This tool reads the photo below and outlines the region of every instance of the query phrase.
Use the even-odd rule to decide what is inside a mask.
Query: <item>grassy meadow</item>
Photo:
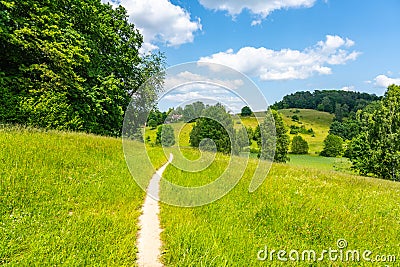
[[[319,166],[294,166],[282,164],[274,164],[267,178],[260,188],[252,194],[247,191],[256,163],[252,158],[242,179],[236,187],[224,197],[209,205],[193,208],[182,208],[161,204],[161,222],[164,229],[162,236],[164,244],[163,260],[166,266],[280,266],[284,263],[277,261],[258,261],[257,256],[258,251],[266,246],[272,250],[311,250],[320,251],[331,248],[336,248],[337,239],[344,239],[349,243],[348,249],[369,249],[375,254],[400,255],[400,184],[384,180],[367,178],[316,168]],[[220,164],[213,164],[207,169],[198,173],[184,172],[170,165],[164,174],[165,178],[180,185],[197,186],[210,182],[223,172],[225,157],[217,157]],[[359,262],[330,262],[326,260],[321,262],[286,262],[285,265],[295,266],[367,266],[371,263]],[[244,158],[235,158],[236,167],[238,171]],[[192,151],[188,150],[184,152],[190,155]]]
[[[374,255],[400,255],[400,184],[384,180],[357,176],[349,170],[350,164],[347,159],[318,157],[314,153],[322,149],[322,141],[327,134],[332,117],[326,113],[316,111],[300,110],[297,114],[307,129],[312,127],[316,136],[303,135],[309,143],[313,155],[289,155],[291,160],[286,164],[273,164],[265,182],[254,192],[249,194],[249,186],[258,160],[250,158],[246,166],[246,158],[234,157],[228,171],[230,157],[218,153],[214,156],[189,147],[189,134],[193,124],[176,123],[172,124],[183,155],[186,159],[178,155],[179,147],[174,147],[164,150],[175,154],[174,165],[169,165],[163,177],[174,184],[191,187],[204,186],[223,174],[233,179],[244,170],[244,175],[236,186],[228,194],[211,204],[194,208],[176,207],[161,203],[160,219],[163,230],[161,236],[163,243],[162,262],[167,266],[370,266],[367,262],[312,262],[304,261],[283,263],[276,260],[257,260],[258,253],[267,246],[271,250],[314,250],[318,253],[325,249],[336,248],[337,239],[346,239],[349,249],[371,250]],[[55,265],[80,266],[136,266],[136,237],[138,229],[137,222],[145,194],[132,177],[126,165],[121,139],[78,133],[51,131],[13,127],[1,127],[0,135],[0,265],[41,266]],[[151,138],[146,153],[138,154],[130,151],[143,149],[143,144],[130,142],[125,150],[128,162],[139,184],[146,185],[156,168],[160,167],[166,160],[163,150],[155,145],[156,130],[147,128],[145,134]],[[280,110],[286,125],[299,124],[290,120],[294,110]],[[249,117],[241,121],[244,125],[254,127],[257,119]],[[162,200],[170,191],[162,181],[160,193]],[[201,171],[184,171],[189,166]],[[150,159],[155,167],[145,163]],[[268,168],[266,162],[262,162],[261,167]],[[205,194],[215,193],[208,190]]]
[[[323,150],[323,142],[327,135],[334,116],[335,115],[324,112],[314,110],[302,109],[282,109],[278,111],[281,114],[284,121],[285,125],[289,127],[293,125],[300,127],[303,126],[307,129],[312,128],[314,132],[314,136],[310,134],[298,134],[301,136],[308,142],[309,146],[309,155],[315,155]],[[297,115],[299,118],[299,122],[294,121],[290,118],[294,115]],[[290,134],[292,140],[295,135]],[[294,112],[298,110],[298,114]]]
[[[121,139],[74,133],[3,127],[0,131],[0,265],[21,266],[54,266],[58,265],[77,266],[135,266],[136,256],[136,247],[137,221],[145,193],[136,184],[129,172],[124,159]],[[159,148],[149,148],[148,152],[156,166],[161,166],[165,159]],[[150,178],[154,170],[142,165],[140,176]],[[141,158],[137,158],[137,164],[141,164],[147,156],[144,152]]]

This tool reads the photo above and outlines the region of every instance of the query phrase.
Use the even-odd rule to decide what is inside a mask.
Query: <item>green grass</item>
[[[289,154],[290,161],[286,163],[290,166],[293,166],[303,168],[312,168],[326,170],[332,170],[350,173],[354,172],[350,169],[351,163],[347,158],[343,158],[321,157],[323,156],[318,157],[309,155],[299,155]]]
[[[315,155],[320,152],[323,148],[323,142],[327,135],[331,124],[333,119],[333,115],[328,113],[314,110],[305,109],[283,109],[278,111],[281,115],[285,124],[288,128],[293,125],[300,127],[304,125],[305,128],[308,129],[312,128],[315,136],[308,134],[299,134],[308,142],[309,146],[309,151],[310,155]],[[241,122],[244,126],[249,127],[255,129],[258,124],[258,119],[262,121],[265,116],[265,112],[256,112],[255,115],[257,117],[242,117]],[[301,123],[292,121],[291,116],[295,115],[299,116]],[[235,128],[240,127],[239,120],[235,120]],[[290,135],[291,139],[295,136],[294,135]],[[256,145],[251,146],[256,148]],[[300,112],[295,113],[296,110]]]
[[[259,119],[261,123],[263,121],[263,117],[261,118],[260,116],[258,119],[255,117],[240,117],[240,119],[236,119],[234,122],[235,124],[234,123],[235,128],[239,128],[242,126],[240,126],[241,124],[245,126],[246,127],[250,127],[254,129],[256,128],[258,124],[258,121]],[[238,123],[239,121],[240,123],[240,124]],[[265,118],[265,115],[264,116]]]
[[[343,263],[326,261],[317,263],[305,262],[288,262],[284,264],[276,260],[261,262],[257,260],[257,252],[266,246],[276,250],[284,249],[288,251],[292,249],[302,250],[313,249],[320,252],[325,249],[336,248],[336,240],[343,238],[348,241],[349,249],[370,250],[375,254],[383,254],[400,256],[400,184],[379,179],[367,178],[319,169],[292,166],[283,164],[274,164],[265,182],[256,192],[249,194],[248,189],[252,172],[255,167],[255,161],[251,160],[243,178],[231,192],[221,199],[209,205],[195,208],[182,208],[161,204],[161,222],[164,229],[162,236],[164,247],[163,261],[166,266],[279,266],[283,265],[296,266],[357,266],[372,266],[364,262]],[[207,183],[215,179],[214,173],[219,175],[225,165],[221,163],[212,165],[201,173],[183,172],[170,165],[165,172],[165,177],[178,184],[192,186]],[[233,171],[239,171],[241,158],[235,158],[236,166]],[[223,156],[216,156],[220,162],[226,160]],[[314,168],[319,164],[313,163]]]
[[[304,109],[296,109],[300,111],[299,113],[294,113],[295,109],[283,109],[278,111],[281,114],[285,124],[289,127],[292,125],[300,126],[304,125],[306,129],[312,128],[315,133],[315,138],[308,134],[299,134],[308,142],[309,146],[309,153],[312,155],[322,151],[323,147],[323,142],[327,135],[331,124],[333,119],[333,115],[328,113],[314,110]],[[292,121],[291,116],[295,115],[299,116],[301,124],[297,122]],[[290,135],[292,140],[294,135]]]
[[[190,138],[190,133],[194,124],[195,123],[187,123],[179,122],[177,123],[173,123],[169,124],[174,128],[174,131],[176,136],[176,140],[179,140],[179,145],[182,146],[190,146],[189,140]],[[150,127],[146,127],[145,132],[145,138],[150,137],[150,141],[151,143],[155,143],[156,139],[156,135],[157,129],[151,129]]]
[[[138,187],[128,171],[124,158],[121,139],[102,137],[85,134],[10,128],[1,128],[0,134],[0,265],[43,266],[65,265],[70,266],[135,266],[136,248],[137,221],[145,193]],[[141,172],[136,174],[144,179],[150,179],[154,169],[142,164],[147,156],[143,153],[136,160],[137,164],[141,164]],[[159,167],[166,159],[158,148],[149,148],[149,153],[154,163]],[[131,147],[141,146],[133,143]]]

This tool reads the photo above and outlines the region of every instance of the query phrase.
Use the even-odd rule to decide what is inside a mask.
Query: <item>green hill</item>
[[[278,111],[281,115],[286,126],[291,139],[296,135],[294,134],[290,134],[290,127],[294,126],[299,128],[304,127],[305,130],[312,129],[314,133],[299,133],[309,144],[309,155],[289,155],[291,160],[287,163],[290,165],[297,166],[308,166],[316,168],[331,170],[339,170],[349,172],[350,162],[344,158],[333,158],[317,157],[319,152],[321,152],[323,148],[323,142],[328,134],[334,115],[326,112],[308,109],[283,109]],[[182,122],[170,124],[174,127],[176,137],[179,141],[179,146],[189,146],[189,135],[194,123],[186,124]],[[265,112],[255,112],[255,117],[242,117],[234,120],[234,127],[238,128],[242,125],[255,129],[258,124],[258,120],[262,121],[265,116]],[[152,130],[147,126],[145,135],[150,137],[150,142],[154,144],[156,137],[156,129]],[[256,142],[252,140],[251,148],[257,148]],[[298,116],[299,120],[295,121],[291,120],[293,115]]]
[[[328,113],[315,110],[307,109],[283,109],[278,111],[281,114],[285,124],[290,128],[290,126],[302,127],[303,125],[306,130],[311,128],[315,134],[304,134],[298,133],[309,143],[309,153],[312,155],[322,151],[323,147],[323,142],[328,134],[330,126],[333,120],[334,115]],[[293,121],[291,117],[296,115],[299,119],[299,121]],[[290,134],[292,140],[294,135]]]

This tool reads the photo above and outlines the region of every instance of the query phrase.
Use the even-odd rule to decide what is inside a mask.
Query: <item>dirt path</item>
[[[160,261],[161,246],[162,246],[160,235],[161,231],[159,217],[159,206],[158,202],[159,198],[159,184],[162,174],[174,157],[171,153],[167,163],[160,168],[153,176],[147,189],[147,194],[142,209],[142,214],[139,218],[139,226],[140,228],[137,241],[138,251],[138,265],[141,267],[161,267],[163,266]]]

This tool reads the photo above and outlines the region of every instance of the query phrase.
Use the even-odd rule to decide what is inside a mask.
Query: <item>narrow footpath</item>
[[[162,230],[160,226],[159,215],[160,208],[159,207],[159,185],[161,177],[164,171],[173,158],[171,153],[167,163],[160,168],[153,176],[147,189],[146,196],[142,209],[142,214],[139,218],[139,227],[137,243],[138,251],[138,260],[137,262],[140,267],[161,267],[163,266],[160,260],[162,241],[161,243],[160,235]]]

